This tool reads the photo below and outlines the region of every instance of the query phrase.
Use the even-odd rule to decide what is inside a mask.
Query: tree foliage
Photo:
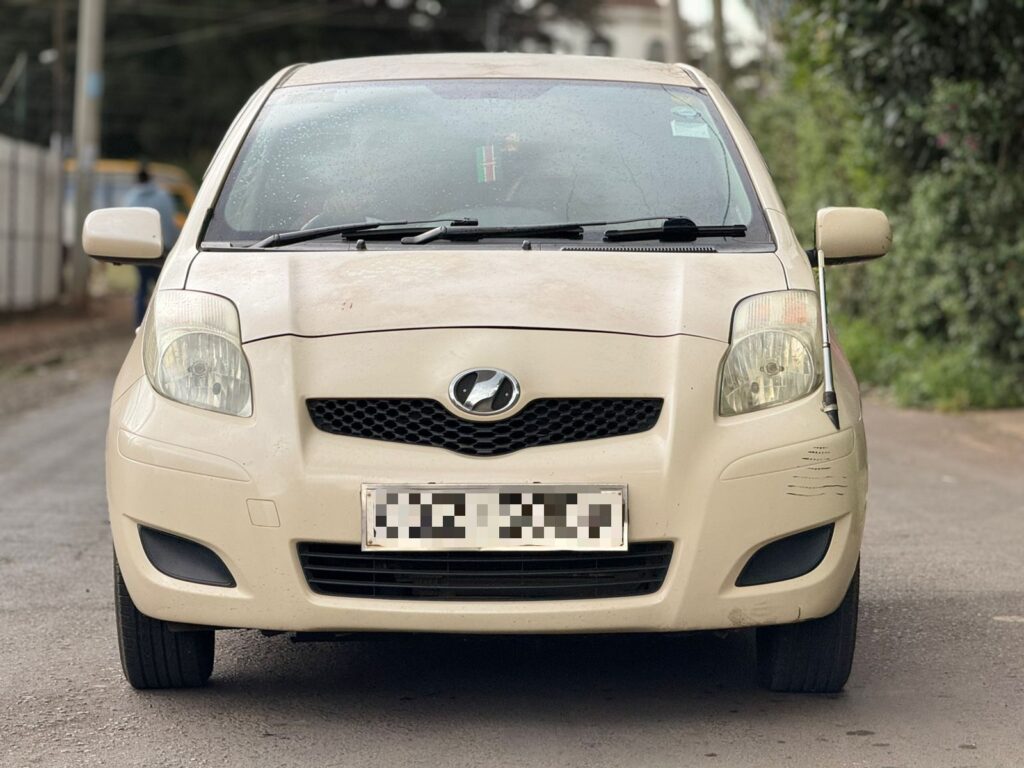
[[[963,406],[1024,402],[1024,220],[1019,211],[1024,194],[1024,155],[1017,149],[1024,132],[1024,3],[1019,0],[803,0],[796,2],[786,27],[787,62],[778,93],[753,107],[749,114],[801,236],[809,242],[814,210],[825,205],[859,204],[885,207],[894,223],[894,248],[889,257],[867,267],[833,271],[835,306],[883,331],[880,337],[905,354],[892,355],[888,374],[914,383],[913,403],[929,397]],[[922,370],[909,371],[923,345],[930,349],[926,368],[939,377],[971,383],[948,398],[951,387],[924,380]],[[983,379],[999,386],[981,388]],[[940,361],[935,350],[947,350]]]
[[[937,143],[934,116],[937,94],[949,84],[970,84],[974,93],[966,107],[983,107],[972,111],[969,128],[972,154],[1001,170],[1024,169],[1024,156],[1012,152],[1012,143],[1021,136],[1024,123],[1024,0],[822,0],[809,4],[806,20],[831,34],[837,71],[850,89],[864,100],[871,118],[884,128],[883,137],[902,167],[910,171],[928,170],[945,159],[951,147]],[[945,94],[958,100],[945,103],[954,111],[962,94],[946,90]]]

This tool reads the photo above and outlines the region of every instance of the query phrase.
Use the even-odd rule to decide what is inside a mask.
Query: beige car
[[[846,360],[823,332],[825,265],[878,257],[888,250],[891,230],[878,210],[831,208],[819,212],[814,250],[800,248],[761,156],[734,110],[714,83],[693,67],[601,58],[468,54],[345,60],[287,68],[260,89],[239,114],[213,160],[114,389],[107,440],[107,474],[121,657],[126,679],[137,688],[199,686],[211,675],[217,629],[246,628],[320,638],[359,632],[518,633],[678,632],[756,627],[760,680],[775,691],[837,691],[849,677],[856,631],[859,562],[867,486],[866,449],[857,382]],[[91,213],[83,234],[87,252],[110,263],[141,263],[161,258],[159,220],[153,210],[122,208]]]

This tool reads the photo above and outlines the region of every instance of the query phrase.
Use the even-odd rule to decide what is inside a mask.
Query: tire
[[[859,562],[841,605],[831,614],[824,617],[794,624],[757,628],[757,661],[759,682],[764,687],[777,692],[834,693],[841,691],[849,678],[853,660],[856,636],[859,596]]]
[[[128,592],[115,556],[114,560],[115,604],[116,621],[121,664],[125,678],[136,689],[194,688],[204,686],[212,673],[215,650],[215,634],[213,630],[171,631],[167,622],[148,617],[137,609]]]

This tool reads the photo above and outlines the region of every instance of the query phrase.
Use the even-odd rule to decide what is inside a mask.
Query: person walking
[[[173,199],[170,194],[153,180],[146,165],[143,161],[137,173],[137,183],[128,191],[122,203],[123,207],[146,207],[156,209],[160,215],[164,254],[175,244],[179,231],[174,220],[175,208]],[[139,283],[135,299],[135,317],[136,325],[141,325],[146,311],[151,293],[156,283],[161,268],[155,266],[137,265]]]

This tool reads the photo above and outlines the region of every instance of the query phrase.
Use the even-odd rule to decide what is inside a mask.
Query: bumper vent
[[[314,592],[335,596],[436,601],[453,600],[516,601],[584,599],[636,596],[654,593],[661,587],[672,556],[672,542],[644,542],[632,544],[626,552],[488,552],[466,551],[434,552],[363,552],[359,545],[310,543],[299,543],[298,552],[307,583]]]
[[[544,398],[531,401],[519,412],[505,419],[486,422],[466,420],[457,416],[433,399],[365,399],[308,399],[307,406],[314,425],[319,429],[333,434],[414,445],[439,447],[470,456],[493,456],[511,453],[525,448],[560,444],[639,433],[652,429],[659,419],[663,401],[657,398]]]

